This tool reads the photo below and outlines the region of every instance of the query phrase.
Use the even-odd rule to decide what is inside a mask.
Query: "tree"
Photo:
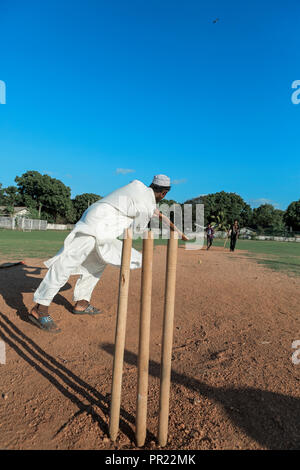
[[[286,231],[286,227],[287,229],[284,219],[285,211],[277,209],[275,209],[274,218],[273,224],[272,224],[274,232],[275,231]]]
[[[3,190],[2,185],[0,182],[0,205],[4,205],[4,199],[5,201],[4,196],[4,188]]]
[[[300,199],[297,201],[293,201],[288,207],[284,215],[284,219],[285,223],[288,227],[292,227],[292,230],[296,231],[300,231]]]
[[[228,232],[228,231],[230,228],[230,224],[226,223],[226,220],[225,215],[223,211],[220,211],[216,216],[212,216],[211,218],[211,222],[214,227],[215,230],[223,231]]]
[[[12,208],[14,207],[22,204],[22,196],[19,194],[18,189],[16,186],[9,186],[5,188],[3,188],[1,182],[0,184],[0,205],[6,206]]]
[[[28,213],[25,215],[30,219],[40,219],[39,211],[37,209],[33,208],[29,208]]]
[[[22,196],[19,194],[18,189],[16,186],[7,186],[9,187],[3,189],[4,200],[4,204],[7,206],[14,207],[18,206],[22,204]]]
[[[72,200],[73,206],[75,213],[75,220],[79,220],[84,212],[90,205],[99,200],[103,198],[102,197],[98,195],[91,193],[83,193],[85,194],[78,195]]]
[[[268,231],[270,232],[283,231],[285,227],[284,222],[283,216],[285,212],[274,208],[274,206],[270,204],[264,204],[253,210],[253,214],[252,225],[255,229],[260,230]]]
[[[231,225],[236,218],[239,221],[241,225],[249,225],[252,215],[252,209],[242,198],[242,197],[235,193],[228,193],[224,191],[220,192],[201,196],[185,202],[187,203],[198,204],[204,204],[204,222],[206,226],[210,222],[211,222],[222,213],[222,222],[226,225]]]
[[[159,205],[162,204],[168,204],[166,205],[170,206],[174,204],[178,204],[179,203],[174,200],[169,200],[164,198],[159,204]]]
[[[227,232],[227,236],[226,236],[224,244],[224,248],[225,248],[228,237],[228,233],[230,229],[230,224],[226,223],[225,215],[223,211],[220,211],[217,216],[212,216],[211,218],[211,222],[213,225],[214,230],[217,231]]]
[[[15,178],[19,191],[25,204],[29,208],[34,208],[38,210],[40,218],[43,214],[48,221],[66,220],[66,221],[74,215],[70,195],[71,197],[71,192],[70,188],[66,186],[59,179],[52,178],[48,175],[43,175],[36,171],[28,171],[20,177]]]
[[[251,226],[253,214],[253,211],[249,204],[245,203],[245,204],[242,209],[238,218],[240,222],[240,225],[245,227],[250,226]]]

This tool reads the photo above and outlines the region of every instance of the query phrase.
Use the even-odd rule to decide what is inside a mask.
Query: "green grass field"
[[[277,271],[284,271],[289,274],[300,275],[300,243],[292,242],[263,241],[255,240],[238,240],[237,242],[236,249],[241,250],[245,250],[247,255],[253,258],[257,262]],[[219,240],[215,239],[213,245],[215,246],[224,247],[224,240]],[[229,252],[229,241],[227,241],[226,248]]]
[[[25,258],[47,258],[51,257],[61,248],[65,238],[69,233],[69,231],[37,231],[27,232],[7,230],[0,230],[0,259],[13,260]],[[133,246],[138,250],[142,249],[142,239],[133,240]],[[160,244],[166,244],[167,240],[155,240],[155,245]],[[179,241],[180,244],[184,242]]]
[[[37,231],[27,232],[8,230],[0,230],[0,258],[10,260],[28,258],[45,258],[53,256],[61,247],[65,238],[69,232],[65,231],[60,232],[58,231]]]
[[[1,261],[20,260],[24,258],[40,258],[45,259],[54,255],[61,247],[65,238],[69,232],[65,231],[38,231],[26,232],[6,230],[0,230],[0,257]],[[240,250],[245,250],[246,255],[252,257],[255,261],[268,267],[274,270],[282,270],[293,275],[300,275],[300,243],[250,240],[238,240],[236,248]],[[133,245],[136,249],[141,250],[143,241],[139,240],[134,240]],[[215,239],[212,248],[215,246],[222,247],[225,241]],[[155,240],[155,245],[166,244],[166,240]],[[229,244],[227,241],[226,250],[229,251]]]

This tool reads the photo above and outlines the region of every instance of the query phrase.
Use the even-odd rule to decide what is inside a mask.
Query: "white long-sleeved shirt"
[[[156,208],[156,203],[154,193],[152,188],[148,187],[138,180],[134,180],[129,184],[114,191],[107,196],[91,205],[84,213],[70,234],[66,237],[63,248],[52,258],[46,261],[45,264],[48,268],[55,262],[60,254],[67,249],[77,233],[81,233],[95,237],[96,240],[94,252],[89,257],[93,263],[97,262],[97,257],[106,263],[118,266],[121,264],[122,242],[116,238],[121,236],[129,226],[138,221],[140,231],[144,231]],[[131,269],[140,268],[142,264],[142,258],[140,253],[132,248]],[[75,274],[80,274],[83,270],[79,267]]]

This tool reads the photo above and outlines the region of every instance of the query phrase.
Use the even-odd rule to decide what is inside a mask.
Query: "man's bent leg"
[[[50,268],[34,295],[34,301],[38,304],[46,307],[50,305],[54,297],[65,284],[72,273],[82,264],[93,249],[95,245],[95,238],[89,235],[77,234],[74,239],[68,247],[65,254],[64,251]]]
[[[94,289],[96,285],[101,277],[106,266],[106,264],[101,264],[103,265],[99,265],[99,270],[95,272],[91,273],[87,272],[86,274],[81,275],[77,282],[75,286],[74,292],[73,299],[76,303],[75,310],[79,311],[83,311],[88,306]]]

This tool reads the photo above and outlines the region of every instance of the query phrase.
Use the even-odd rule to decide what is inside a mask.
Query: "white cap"
[[[161,175],[158,175],[154,176],[152,183],[158,186],[165,187],[169,187],[171,186],[171,182],[169,177],[165,175],[159,174]]]

